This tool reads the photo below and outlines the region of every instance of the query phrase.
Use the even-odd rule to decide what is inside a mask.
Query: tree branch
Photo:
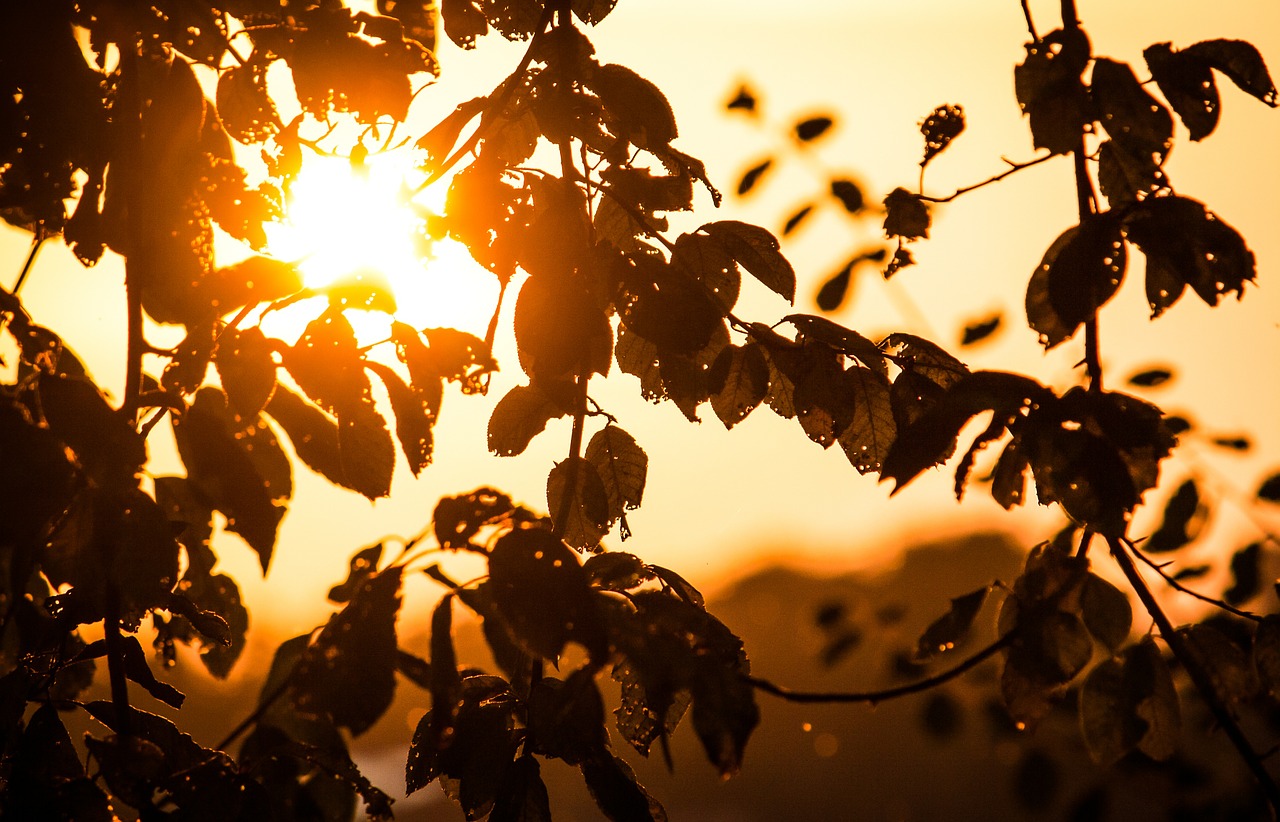
[[[809,692],[795,691],[775,684],[765,679],[748,675],[743,678],[757,689],[791,702],[804,703],[869,703],[873,705],[880,702],[924,691],[945,683],[972,669],[1012,643],[1017,629],[1005,634],[991,644],[952,668],[920,681],[884,690],[864,692]]]
[[[1280,813],[1280,789],[1265,767],[1262,760],[1217,692],[1212,677],[1176,630],[1152,594],[1125,548],[1121,538],[1107,537],[1112,555],[1158,628],[1161,635],[1178,661],[1188,673],[1196,689],[1258,782],[1272,810],[1273,817]]]
[[[1175,578],[1171,576],[1164,570],[1163,566],[1153,560],[1138,548],[1132,541],[1125,539],[1124,543],[1130,552],[1162,577],[1169,586],[1189,596],[1245,619],[1256,622],[1262,622],[1263,618],[1253,613],[1239,609],[1221,600],[1200,593],[1185,586]]]
[[[1006,160],[1010,167],[1004,171],[980,182],[960,188],[948,196],[938,197],[923,195],[918,196],[920,200],[933,203],[945,203],[950,202],[967,193],[998,182],[1017,172],[1040,164],[1055,158],[1058,155],[1048,154],[1029,161],[1018,163]]]

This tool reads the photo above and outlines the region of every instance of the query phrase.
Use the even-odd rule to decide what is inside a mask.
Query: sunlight
[[[350,279],[381,281],[389,285],[397,304],[396,318],[417,328],[450,326],[483,336],[499,290],[495,279],[475,263],[462,245],[450,239],[432,242],[423,235],[421,217],[410,202],[404,180],[413,158],[406,152],[388,152],[370,157],[363,167],[356,169],[343,157],[309,156],[293,185],[284,222],[268,227],[269,249],[277,258],[297,260],[307,286],[318,289]],[[362,316],[353,311],[348,314],[361,338],[385,334],[386,318],[375,312]]]

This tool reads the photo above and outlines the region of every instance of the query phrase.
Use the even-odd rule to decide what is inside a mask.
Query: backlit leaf
[[[487,19],[479,4],[479,0],[441,0],[441,14],[446,35],[457,45],[465,49],[475,48],[475,38],[486,34],[489,28]]]
[[[1270,502],[1280,502],[1280,472],[1276,472],[1268,476],[1259,486],[1256,495],[1259,500]]]
[[[1217,125],[1220,108],[1219,94],[1209,64],[1186,51],[1175,51],[1168,42],[1154,44],[1144,50],[1143,55],[1152,76],[1161,92],[1187,128],[1193,141],[1199,141],[1213,132]]]
[[[938,107],[921,123],[920,130],[925,139],[924,155],[920,164],[923,168],[936,156],[945,150],[950,144],[966,128],[962,106],[946,104]]]
[[[918,640],[914,657],[916,661],[926,661],[952,650],[966,638],[971,627],[991,590],[991,586],[985,586],[975,591],[952,599],[949,611],[934,621],[927,627]]]
[[[929,206],[917,195],[899,186],[886,196],[884,203],[887,212],[884,222],[884,231],[889,238],[898,237],[908,240],[927,238],[931,220]]]
[[[829,185],[829,190],[831,194],[849,214],[859,214],[865,207],[865,198],[861,187],[853,181],[848,179],[832,179]]]
[[[960,342],[960,346],[969,346],[987,339],[999,330],[1003,321],[1003,316],[1000,312],[989,317],[967,324],[964,328]]]
[[[216,105],[223,124],[229,134],[241,143],[260,143],[271,137],[283,127],[274,102],[267,92],[265,66],[260,62],[252,61],[244,65],[236,65],[224,71],[219,77],[216,95]]]
[[[1274,109],[1278,104],[1277,90],[1270,76],[1263,59],[1256,47],[1246,41],[1222,39],[1216,39],[1196,43],[1184,50],[1184,54],[1190,55],[1227,76],[1237,87]]]
[[[605,750],[599,755],[582,763],[580,767],[589,792],[603,814],[609,819],[619,822],[666,822],[667,817],[662,805],[639,784],[630,766],[621,758]]]
[[[794,302],[796,286],[795,271],[780,251],[778,241],[767,229],[735,220],[725,220],[704,224],[698,231],[708,235],[728,253],[734,260],[768,288],[781,296],[790,303]]]
[[[283,362],[291,377],[316,404],[330,413],[340,417],[355,410],[368,401],[370,384],[363,367],[363,361],[353,328],[341,311],[331,309],[308,324],[296,344],[283,353]]]
[[[368,361],[365,366],[380,378],[387,390],[396,422],[396,435],[412,472],[416,476],[431,463],[433,447],[432,425],[434,421],[434,412],[426,398],[406,384],[396,372],[381,363]]]
[[[543,431],[550,420],[563,416],[565,412],[534,385],[514,387],[498,401],[491,415],[488,426],[488,446],[490,451],[500,456],[514,456],[523,452],[534,437]]]
[[[230,329],[223,333],[218,345],[215,360],[222,386],[226,393],[230,405],[235,412],[246,417],[254,417],[265,407],[276,387],[276,367],[269,342],[258,328],[241,330]]]
[[[1052,348],[1069,338],[1115,294],[1124,275],[1127,257],[1119,219],[1109,212],[1088,218],[1079,225],[1064,232],[1050,247],[1031,278],[1026,295],[1026,311],[1030,326],[1039,333],[1041,342],[1047,348]]]
[[[1101,764],[1109,764],[1136,747],[1155,759],[1165,759],[1175,751],[1180,733],[1180,712],[1177,694],[1169,670],[1150,637],[1127,649],[1120,657],[1103,662],[1092,671],[1081,688],[1080,703],[1081,729],[1092,759]]]
[[[355,410],[338,418],[338,445],[344,484],[371,500],[389,495],[395,461],[395,448],[385,420],[371,405],[361,405]]]
[[[1016,97],[1024,114],[1029,117],[1034,147],[1047,149],[1053,154],[1064,154],[1079,148],[1085,127],[1092,119],[1084,86],[1080,78],[1091,56],[1089,39],[1080,28],[1056,30],[1025,46],[1027,58],[1014,71]]]
[[[647,477],[648,457],[628,432],[610,423],[593,435],[585,451],[585,460],[595,466],[608,500],[608,515],[610,524],[624,516],[626,511],[640,506]]]
[[[652,83],[628,68],[614,63],[597,67],[589,82],[603,104],[608,115],[615,121],[616,133],[641,148],[660,147],[670,143],[678,134],[675,118],[666,96]]]
[[[890,400],[890,387],[886,376],[870,368],[850,367],[844,373],[854,398],[852,417],[839,437],[839,442],[848,460],[860,474],[879,471],[897,435],[897,427]]]
[[[749,344],[745,346],[727,346],[718,355],[708,375],[712,389],[711,404],[717,416],[728,430],[740,422],[763,401],[768,392],[769,372],[767,361],[759,345]]]
[[[1153,553],[1162,553],[1177,550],[1197,537],[1202,527],[1208,511],[1201,503],[1198,486],[1194,479],[1188,479],[1182,483],[1166,501],[1162,523],[1143,545],[1144,550]]]
[[[594,464],[589,460],[579,457],[569,457],[555,466],[549,474],[547,488],[548,509],[553,521],[568,543],[579,550],[597,550],[601,539],[607,534],[611,522],[608,492]]]
[[[785,222],[781,232],[784,237],[788,236],[796,230],[801,224],[812,212],[814,208],[814,204],[806,204],[798,209],[789,216]]]
[[[1094,574],[1090,573],[1085,577],[1080,593],[1081,617],[1092,635],[1114,652],[1128,639],[1132,624],[1132,610],[1127,596],[1113,585]]]
[[[807,118],[797,121],[793,127],[793,134],[800,143],[807,143],[817,139],[827,133],[834,123],[833,117],[822,115]]]
[[[443,548],[454,550],[471,548],[470,540],[486,525],[512,513],[515,508],[510,497],[491,488],[481,488],[468,494],[441,498],[435,508],[432,516],[433,530],[438,541]]]
[[[773,166],[773,158],[769,157],[752,166],[742,174],[736,188],[738,196],[744,196],[754,189],[768,170]]]
[[[41,373],[39,379],[40,406],[47,424],[54,435],[74,451],[80,464],[100,483],[132,483],[132,477],[140,471],[147,458],[145,442],[108,403],[96,386],[86,378]]]
[[[757,109],[757,99],[754,91],[744,84],[738,90],[735,94],[725,105],[726,109],[731,110],[740,110],[745,112],[754,114]]]
[[[816,297],[816,303],[821,310],[828,312],[835,312],[844,301],[850,285],[854,262],[850,261],[843,266],[822,285]]]
[[[1224,592],[1223,597],[1230,604],[1239,605],[1255,597],[1260,591],[1262,570],[1260,566],[1262,551],[1262,543],[1254,542],[1233,554],[1231,561],[1233,585]]]

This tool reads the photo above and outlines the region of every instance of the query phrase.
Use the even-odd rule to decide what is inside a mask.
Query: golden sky
[[[623,0],[592,36],[600,61],[628,64],[667,92],[681,126],[677,147],[706,161],[713,180],[728,192],[744,168],[772,151],[778,138],[721,108],[741,81],[758,89],[765,119],[781,128],[803,115],[833,110],[837,129],[812,148],[813,166],[792,162],[745,203],[729,198],[717,214],[704,195],[689,228],[714,219],[747,219],[773,228],[822,180],[811,168],[850,172],[877,198],[897,185],[915,186],[921,147],[918,122],[938,104],[963,104],[969,128],[928,170],[927,192],[939,195],[1002,170],[1001,157],[1022,161],[1035,156],[1012,93],[1012,71],[1028,35],[1015,0],[860,2],[836,0],[782,4],[760,0]],[[1035,507],[1006,515],[977,487],[959,507],[950,493],[950,471],[924,477],[897,496],[852,469],[837,448],[825,453],[795,426],[762,409],[728,433],[707,409],[702,425],[689,425],[673,406],[645,404],[632,377],[616,374],[591,392],[649,452],[651,469],[643,507],[628,518],[636,537],[622,547],[707,585],[741,574],[765,557],[836,569],[894,563],[904,543],[918,535],[999,525],[1035,541],[1057,528],[1057,515]],[[1250,432],[1259,447],[1250,456],[1224,455],[1192,442],[1196,457],[1246,493],[1280,463],[1277,374],[1280,357],[1280,203],[1280,116],[1220,79],[1224,112],[1218,129],[1204,144],[1190,144],[1180,123],[1168,171],[1179,193],[1202,200],[1244,235],[1257,256],[1260,286],[1212,311],[1190,295],[1152,324],[1141,292],[1141,256],[1134,255],[1123,291],[1102,313],[1102,348],[1110,386],[1149,364],[1178,365],[1177,381],[1146,396],[1170,412],[1192,414],[1209,433]],[[930,330],[914,325],[872,271],[859,275],[854,302],[834,318],[874,338],[896,329],[923,333],[959,354],[971,367],[1024,371],[1061,389],[1070,384],[1080,345],[1072,341],[1045,357],[1020,309],[1027,279],[1050,241],[1075,222],[1070,162],[1060,158],[936,210],[932,238],[913,248],[918,263],[889,284],[929,318]],[[214,545],[243,587],[251,611],[301,630],[325,617],[324,591],[343,576],[350,553],[385,536],[420,531],[439,496],[493,484],[534,507],[545,507],[545,474],[568,447],[568,421],[554,421],[521,458],[503,460],[486,454],[484,429],[490,407],[508,388],[523,381],[509,338],[495,351],[503,368],[488,399],[447,394],[436,434],[436,463],[415,481],[401,463],[391,498],[373,504],[309,476],[300,482],[266,586],[257,582],[256,558],[233,536]],[[1178,47],[1215,37],[1250,39],[1280,76],[1280,2],[1225,0],[1209,5],[1191,0],[1081,0],[1080,12],[1097,54],[1131,62],[1143,77],[1142,47],[1165,40]],[[22,295],[35,319],[62,332],[99,379],[118,386],[123,360],[123,270],[117,258],[86,271],[61,247],[49,243]],[[442,48],[443,79],[422,94],[413,125],[424,129],[460,101],[488,90],[518,61],[522,48],[489,36],[473,54]],[[878,239],[873,225],[856,228],[828,219],[784,246],[800,277],[798,311],[813,312],[816,289],[854,247]],[[965,322],[1003,308],[1005,332],[982,346],[961,350],[955,347]],[[792,310],[765,289],[746,287],[738,315],[771,323]],[[0,235],[0,251],[15,276],[30,239],[6,228]],[[1057,2],[1031,4],[1040,31],[1052,29]],[[1228,507],[1218,527],[1243,534],[1248,522]],[[1165,463],[1165,480],[1178,481],[1191,469],[1185,458]],[[179,469],[158,443],[158,473]]]

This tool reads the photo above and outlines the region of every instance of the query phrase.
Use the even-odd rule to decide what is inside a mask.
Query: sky
[[[745,202],[731,197],[717,213],[703,195],[696,214],[675,223],[687,230],[714,219],[746,219],[773,228],[832,172],[848,172],[877,198],[896,186],[915,187],[921,146],[918,124],[937,104],[963,104],[969,128],[929,169],[925,190],[942,195],[1035,155],[1012,93],[1012,66],[1022,58],[1027,31],[1017,2],[841,2],[766,3],[761,0],[625,0],[591,35],[600,60],[630,66],[666,91],[681,127],[676,147],[705,160],[715,184],[730,192],[742,171],[775,150],[787,125],[803,116],[832,111],[838,124],[801,159],[790,159]],[[645,448],[651,461],[643,506],[628,517],[634,539],[608,542],[714,589],[770,561],[828,570],[892,567],[906,545],[923,538],[998,526],[1030,545],[1057,530],[1059,515],[1034,505],[1006,514],[977,487],[957,506],[947,469],[924,477],[890,500],[889,487],[854,472],[837,448],[827,452],[806,440],[797,426],[762,409],[728,432],[705,405],[701,425],[689,425],[673,405],[644,403],[634,377],[615,374],[591,392]],[[1190,144],[1180,123],[1168,171],[1179,192],[1202,200],[1244,235],[1258,258],[1259,286],[1213,311],[1189,295],[1156,322],[1149,322],[1141,287],[1142,258],[1134,254],[1126,284],[1101,317],[1102,349],[1110,387],[1146,366],[1171,364],[1179,371],[1173,383],[1144,395],[1170,412],[1193,416],[1208,434],[1249,432],[1257,444],[1251,455],[1226,454],[1193,438],[1185,456],[1167,462],[1159,497],[1197,466],[1217,493],[1249,492],[1280,463],[1276,368],[1280,360],[1280,298],[1272,281],[1279,269],[1280,112],[1269,110],[1220,78],[1224,109],[1218,131],[1204,143]],[[917,264],[886,284],[871,270],[858,275],[852,301],[833,318],[873,338],[901,329],[935,339],[974,367],[1026,372],[1060,390],[1073,384],[1076,341],[1044,356],[1021,311],[1026,280],[1053,238],[1076,222],[1070,162],[1057,159],[937,209],[931,238],[913,247]],[[485,452],[488,409],[509,388],[524,381],[508,336],[495,351],[502,368],[487,399],[447,393],[436,435],[436,463],[415,480],[400,463],[391,498],[372,503],[301,472],[268,580],[260,581],[255,556],[232,535],[214,542],[258,619],[295,634],[326,618],[325,590],[344,576],[348,557],[365,544],[422,530],[438,498],[492,484],[534,508],[545,508],[545,474],[568,447],[569,423],[554,421],[521,458],[500,459]],[[1280,3],[1223,0],[1210,6],[1189,0],[1081,2],[1079,11],[1097,54],[1132,62],[1142,78],[1141,50],[1154,41],[1180,47],[1213,37],[1248,39],[1280,70]],[[123,266],[114,258],[84,271],[59,244],[46,246],[21,296],[36,320],[59,331],[109,386],[122,383]],[[879,240],[878,226],[823,218],[784,245],[801,284],[794,310],[762,288],[745,288],[738,315],[771,323],[793,310],[813,313],[816,289],[853,248]],[[523,47],[488,36],[473,54],[442,47],[443,78],[421,95],[410,125],[423,131],[460,101],[490,89],[517,63]],[[962,350],[955,346],[965,323],[1004,310],[1006,329],[988,343]],[[6,227],[0,236],[6,286],[19,269],[30,239]],[[722,107],[744,81],[762,100],[761,123]],[[1224,545],[1253,532],[1245,513],[1226,505],[1216,527]],[[1058,3],[1030,4],[1040,32],[1052,29]],[[155,473],[181,470],[157,431]],[[1155,527],[1145,514],[1134,529]]]

